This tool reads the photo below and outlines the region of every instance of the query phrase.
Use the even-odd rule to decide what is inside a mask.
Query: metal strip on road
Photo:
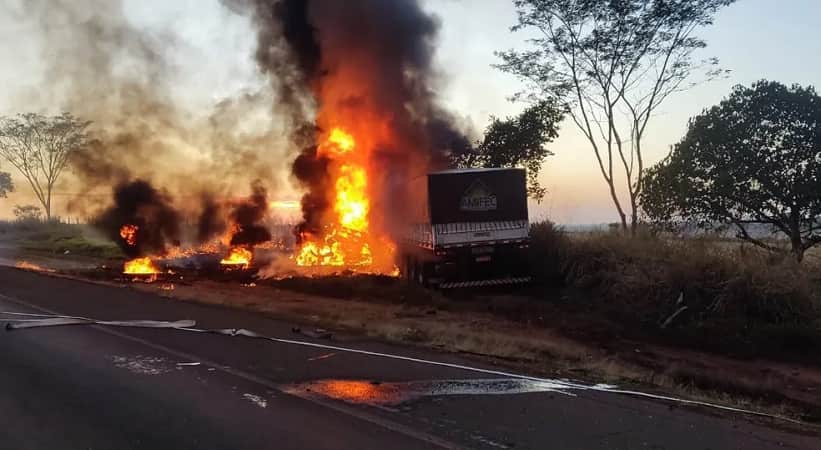
[[[775,419],[802,425],[804,422],[784,416],[722,405],[708,402],[680,398],[638,391],[619,389],[613,386],[600,384],[590,385],[563,380],[549,379],[490,369],[486,369],[464,365],[359,349],[290,339],[278,338],[262,335],[246,329],[213,329],[177,328],[177,330],[190,332],[216,334],[254,339],[261,339],[283,344],[303,346],[403,361],[462,370],[471,372],[560,385],[565,389],[583,391],[591,391],[637,397],[716,409],[731,412]],[[154,343],[96,325],[91,326],[95,329],[156,348],[174,355],[189,358],[198,358]],[[277,387],[256,376],[232,369],[199,358],[202,362],[213,367],[256,382],[284,393]],[[31,304],[27,302],[0,294],[0,298],[40,311],[59,316],[61,314]],[[325,404],[324,400],[296,396],[303,399]],[[339,405],[326,405],[335,409]],[[575,395],[569,392],[561,392],[567,395]],[[451,448],[449,444],[444,447]],[[380,421],[384,419],[374,418]]]
[[[196,322],[192,320],[180,320],[171,322],[167,321],[145,320],[111,321],[106,321],[90,319],[55,316],[55,317],[35,319],[8,319],[5,328],[10,331],[14,330],[32,328],[61,326],[76,325],[98,325],[118,327],[148,328],[183,329],[195,326]],[[0,312],[0,315],[10,315],[15,313],[4,312]]]

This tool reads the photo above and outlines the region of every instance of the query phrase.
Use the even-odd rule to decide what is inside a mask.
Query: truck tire
[[[423,262],[417,262],[416,267],[416,271],[417,283],[421,286],[425,288],[430,288],[430,280],[429,265]]]
[[[406,284],[411,284],[415,282],[415,274],[413,270],[413,261],[410,255],[405,255],[402,261],[403,261],[402,273],[403,279]]]

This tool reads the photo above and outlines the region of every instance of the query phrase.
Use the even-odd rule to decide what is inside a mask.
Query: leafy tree
[[[39,221],[42,215],[40,207],[33,205],[16,205],[13,209],[13,213],[18,221]]]
[[[765,227],[788,236],[795,259],[801,261],[806,250],[821,242],[819,217],[821,213],[821,99],[813,87],[787,86],[772,81],[759,81],[750,87],[736,86],[728,98],[691,120],[686,135],[672,150],[670,155],[648,171],[642,196],[643,210],[650,219],[658,223],[674,224],[685,222],[709,229],[720,226],[734,227],[739,238],[764,248],[774,250],[778,248],[755,236],[754,229]]]
[[[6,172],[0,172],[0,198],[5,198],[7,195],[7,193],[13,191],[14,187],[10,174]]]
[[[89,141],[87,130],[90,122],[80,120],[67,113],[57,116],[49,117],[38,114],[29,113],[19,115],[13,118],[6,117],[0,118],[0,155],[11,163],[27,180],[45,211],[47,220],[51,218],[51,200],[53,188],[65,168],[72,153],[85,148]]]
[[[692,54],[707,44],[694,33],[701,27],[711,24],[717,10],[734,2],[734,0],[513,0],[518,12],[518,23],[511,29],[533,31],[536,37],[527,41],[534,47],[528,50],[499,52],[502,62],[497,67],[522,79],[527,87],[513,98],[557,99],[563,103],[572,119],[590,143],[624,230],[628,230],[627,211],[631,216],[631,230],[635,233],[644,166],[643,140],[654,112],[671,95],[695,85],[694,75],[702,71],[706,80],[721,75],[716,59],[695,61]],[[629,205],[629,212],[618,195],[617,182],[626,182]]]
[[[538,201],[542,200],[547,190],[540,185],[538,177],[544,159],[553,154],[545,146],[558,136],[558,126],[563,116],[563,110],[553,102],[541,101],[530,106],[517,116],[503,119],[492,117],[485,131],[484,138],[468,151],[457,156],[457,165],[464,167],[523,167],[527,170],[528,182],[528,195]]]

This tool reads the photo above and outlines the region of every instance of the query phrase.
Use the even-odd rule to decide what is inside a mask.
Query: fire
[[[120,229],[120,235],[126,243],[127,245],[132,246],[136,246],[136,235],[139,228],[137,225],[133,225],[125,224]]]
[[[386,273],[393,273],[392,255],[394,246],[383,237],[376,237],[370,228],[371,202],[369,196],[369,176],[367,168],[367,153],[362,154],[354,136],[341,128],[335,127],[328,134],[318,151],[332,160],[332,171],[334,178],[332,198],[334,217],[322,236],[303,234],[301,238],[302,243],[295,256],[296,263],[300,266],[323,266],[342,267],[359,271]],[[380,257],[387,255],[378,267],[374,266],[374,246],[386,250],[379,252]]]
[[[253,255],[251,251],[242,247],[233,247],[228,256],[220,261],[220,264],[233,267],[240,267],[244,269],[249,267],[252,260]]]
[[[340,174],[336,182],[336,201],[334,207],[339,216],[339,224],[344,228],[360,232],[367,231],[368,227],[368,221],[369,203],[366,192],[367,184],[367,176],[365,171],[362,167],[346,164],[341,166],[340,170]]]
[[[336,153],[340,155],[351,152],[355,146],[355,141],[352,135],[339,128],[333,128],[330,133],[325,144],[322,149],[329,152]]]
[[[150,257],[142,257],[125,262],[123,273],[126,274],[143,275],[156,274],[160,273],[160,271],[153,262]]]

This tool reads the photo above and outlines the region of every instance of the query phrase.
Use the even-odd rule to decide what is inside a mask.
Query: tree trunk
[[[800,227],[800,221],[799,210],[797,207],[793,207],[790,214],[790,236],[792,251],[798,263],[801,263],[803,259],[805,249],[803,243]]]
[[[612,180],[606,180],[609,186],[611,197],[619,215],[621,227],[623,233],[627,233],[629,229],[628,227],[627,218],[618,198],[613,181]]]
[[[46,221],[50,223],[51,217],[51,193],[52,189],[50,185],[47,188],[47,194],[46,201],[44,205],[46,217]]]
[[[795,258],[798,263],[802,263],[805,251],[803,243],[800,234],[796,235],[791,235],[791,241],[792,251]]]

